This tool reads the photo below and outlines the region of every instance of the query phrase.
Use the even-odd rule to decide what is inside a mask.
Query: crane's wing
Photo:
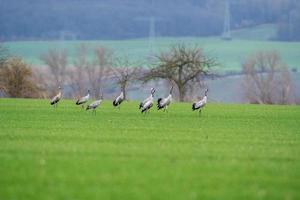
[[[51,102],[51,106],[52,105],[56,103],[60,100],[60,95],[59,94],[55,96],[51,99],[50,104]]]
[[[85,96],[81,98],[78,100],[77,100],[76,104],[81,104],[87,102],[89,98],[89,95]]]
[[[87,106],[87,109],[95,108],[99,106],[101,104],[102,100],[98,100],[93,102]]]

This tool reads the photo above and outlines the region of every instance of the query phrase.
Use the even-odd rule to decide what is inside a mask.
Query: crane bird
[[[82,105],[82,108],[84,108],[84,104],[89,100],[90,96],[90,90],[88,90],[87,93],[87,95],[78,99],[76,102],[76,105]]]
[[[94,109],[93,110],[92,112],[96,115],[96,109],[101,103],[103,99],[103,95],[102,93],[100,99],[93,102],[86,107],[86,110]]]
[[[173,85],[170,90],[170,91],[169,95],[165,98],[159,98],[157,102],[157,106],[158,110],[163,109],[165,110],[163,111],[167,111],[168,106],[171,104],[172,101],[172,97]]]
[[[59,91],[58,94],[51,99],[50,104],[54,106],[54,108],[57,107],[58,102],[61,100],[62,96],[61,87],[60,86],[58,87]]]
[[[206,89],[205,94],[205,95],[200,101],[193,103],[192,108],[193,111],[198,110],[199,110],[199,116],[201,113],[202,108],[206,105],[207,101],[207,95],[208,89]]]
[[[153,105],[154,94],[156,90],[154,89],[156,88],[151,88],[151,95],[143,101],[140,103],[139,108],[141,111],[141,113],[145,113],[143,112],[147,113]]]
[[[116,98],[113,102],[113,106],[116,107],[118,107],[120,110],[120,105],[123,101],[124,99],[124,95],[123,90],[117,98],[116,96]]]

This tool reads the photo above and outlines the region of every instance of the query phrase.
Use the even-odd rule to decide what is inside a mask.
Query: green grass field
[[[201,117],[191,111],[191,104],[180,103],[172,104],[168,114],[154,110],[145,117],[138,112],[138,102],[125,102],[120,111],[112,108],[111,102],[106,101],[98,110],[96,116],[82,110],[69,100],[63,100],[57,109],[51,108],[47,100],[0,99],[0,200],[21,199],[156,199],[295,199],[300,199],[300,106],[276,106],[208,104]]]

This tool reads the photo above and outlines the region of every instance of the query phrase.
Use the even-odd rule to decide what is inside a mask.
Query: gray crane
[[[58,94],[51,99],[50,104],[53,105],[54,108],[56,108],[58,104],[58,103],[61,99],[62,97],[62,93],[60,85],[58,88],[59,90]]]
[[[207,97],[208,89],[206,89],[205,94],[205,96],[200,100],[199,101],[192,104],[192,109],[193,111],[198,110],[199,110],[199,116],[201,113],[202,108],[206,105],[207,101]]]
[[[151,95],[143,101],[140,103],[139,108],[141,111],[141,113],[145,113],[144,112],[146,113],[149,112],[149,111],[153,105],[154,94],[156,90],[154,89],[156,88],[151,88]]]
[[[103,100],[103,95],[102,93],[100,99],[93,102],[86,107],[86,110],[88,110],[92,109],[92,111],[96,116],[96,109],[99,105],[100,107],[100,105]]]
[[[124,94],[122,91],[118,97],[116,97],[116,98],[113,102],[113,106],[119,108],[120,110],[120,105],[124,100]]]
[[[82,105],[82,108],[84,108],[84,103],[85,105],[86,101],[87,103],[90,97],[90,90],[88,90],[87,93],[87,95],[80,98],[76,101],[76,105]]]
[[[170,92],[168,96],[164,98],[159,98],[157,102],[157,106],[158,110],[163,109],[164,109],[164,112],[167,111],[169,105],[170,105],[172,101],[172,97],[173,85],[170,90]]]

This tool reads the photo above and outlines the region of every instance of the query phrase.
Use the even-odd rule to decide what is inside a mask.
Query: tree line
[[[159,36],[204,36],[221,35],[223,30],[225,6],[225,0],[187,0],[183,1],[173,0],[166,0],[162,1],[156,0],[133,0],[129,1],[119,0],[113,0],[109,1],[101,0],[91,0],[87,2],[80,0],[26,0],[22,1],[16,0],[1,0],[0,5],[0,40],[8,40],[73,39],[124,39],[142,37],[148,37],[149,31],[150,17],[155,17],[155,33]],[[231,22],[231,27],[235,29],[269,23],[278,24],[278,32],[277,37],[272,39],[295,41],[300,39],[300,2],[296,0],[229,0],[230,4]]]
[[[152,81],[164,80],[169,85],[175,86],[175,95],[179,101],[188,101],[193,100],[198,89],[206,87],[205,82],[208,78],[218,77],[213,68],[218,65],[217,61],[213,58],[205,55],[200,47],[190,47],[184,44],[173,45],[166,51],[156,55],[151,68],[143,68],[137,63],[131,63],[128,59],[114,56],[111,50],[100,46],[93,49],[93,57],[88,56],[89,47],[83,44],[76,49],[76,58],[71,65],[68,62],[68,55],[67,51],[50,49],[48,52],[41,55],[40,59],[45,63],[46,67],[34,68],[26,63],[20,58],[10,56],[7,50],[0,44],[0,93],[8,97],[21,98],[49,98],[57,92],[57,88],[64,87],[64,98],[71,98],[76,99],[86,92],[87,88],[91,90],[96,98],[100,98],[100,92],[113,93],[116,89],[123,92],[126,98],[129,86],[134,86]],[[299,103],[295,95],[289,69],[286,64],[282,61],[279,54],[273,50],[266,52],[257,52],[246,59],[242,66],[243,70],[243,89],[245,98],[249,103],[262,104],[284,104]]]

